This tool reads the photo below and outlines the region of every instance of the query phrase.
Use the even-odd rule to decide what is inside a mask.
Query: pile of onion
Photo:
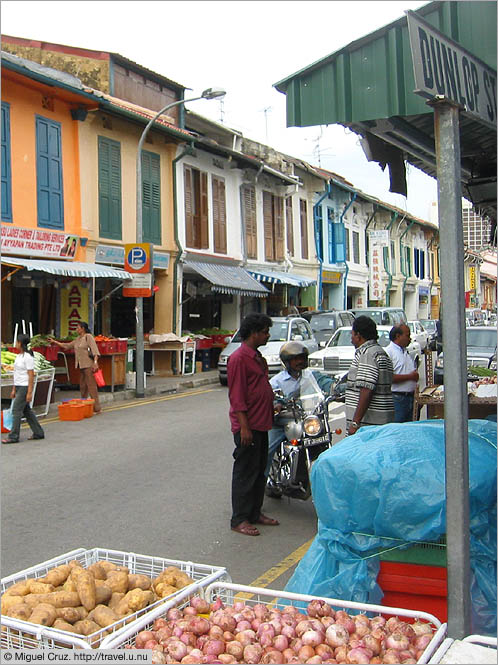
[[[156,619],[150,629],[139,632],[133,645],[127,645],[127,649],[153,649],[152,663],[210,664],[270,664],[275,663],[304,664],[336,663],[355,664],[397,663],[406,664],[417,663],[433,636],[434,630],[430,624],[418,621],[410,624],[397,617],[386,619],[380,615],[369,619],[365,614],[349,615],[344,611],[335,610],[324,601],[316,599],[308,604],[306,615],[290,604],[281,610],[262,604],[250,606],[238,601],[232,606],[224,606],[220,599],[209,605],[203,598],[195,597],[185,609],[169,609],[164,618]]]

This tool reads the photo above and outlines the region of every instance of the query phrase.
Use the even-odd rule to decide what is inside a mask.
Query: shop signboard
[[[88,322],[89,318],[89,301],[88,286],[79,280],[73,280],[66,283],[63,288],[59,288],[60,296],[60,333],[61,337],[67,337],[68,335],[76,332],[76,327],[81,321]]]
[[[470,290],[475,290],[476,288],[476,270],[475,266],[470,266],[469,269],[469,282]]]
[[[384,247],[388,247],[389,241],[389,233],[387,230],[369,231],[369,299],[377,301],[382,299],[384,295],[384,286],[382,278],[383,262],[383,251]]]
[[[102,245],[98,244],[96,248],[95,257],[95,262],[100,263],[114,265],[124,266],[125,260],[125,250],[123,246],[113,245]],[[170,262],[170,254],[166,252],[154,252],[152,261],[154,269],[168,270]]]
[[[330,271],[324,270],[322,273],[322,282],[325,284],[340,284],[341,282],[342,272]]]
[[[79,237],[75,235],[60,233],[45,229],[24,228],[5,225],[1,224],[1,253],[4,255],[19,255],[57,259],[74,259],[78,245]]]
[[[129,297],[140,298],[152,296],[152,262],[153,246],[149,243],[134,243],[132,244],[125,244],[124,253],[124,269],[131,274],[132,278],[124,282],[122,293],[124,297]]]

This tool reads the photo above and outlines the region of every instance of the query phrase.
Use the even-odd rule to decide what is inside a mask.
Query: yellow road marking
[[[279,577],[295,564],[299,562],[306,553],[314,539],[310,539],[290,554],[280,562],[255,579],[249,586],[260,587],[266,587]],[[238,600],[250,599],[254,594],[246,592],[240,592],[234,597]]]
[[[156,398],[151,400],[135,402],[128,404],[102,409],[107,413],[113,411],[147,405],[159,402],[172,400],[192,396],[203,394],[217,390],[213,388],[204,390],[188,392]],[[46,419],[44,417],[41,421],[42,425],[57,422],[66,422],[64,421],[60,421],[58,417],[52,417]],[[21,428],[26,428],[30,426],[26,423],[24,423]]]

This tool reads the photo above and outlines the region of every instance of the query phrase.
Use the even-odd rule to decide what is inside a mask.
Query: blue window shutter
[[[329,263],[335,263],[334,240],[334,232],[333,228],[334,224],[332,220],[328,219],[328,226],[327,230],[328,234],[328,257]]]
[[[11,156],[10,133],[10,104],[2,102],[1,107],[1,217],[2,221],[12,222],[11,176]]]
[[[318,258],[323,261],[324,256],[323,247],[323,221],[322,208],[323,207],[319,206],[315,213],[315,225],[316,243],[316,247]]]
[[[98,141],[98,167],[99,189],[99,233],[101,237],[122,240],[122,215],[121,192],[121,159],[119,142],[99,136]]]
[[[159,155],[146,151],[142,151],[142,182],[143,200],[142,209],[143,231],[143,241],[155,244],[161,244],[161,211],[160,188],[160,160]]]
[[[345,227],[343,223],[332,223],[333,235],[333,247],[334,251],[333,256],[333,261],[331,262],[337,263],[346,262],[346,240]]]
[[[420,250],[419,267],[419,278],[424,280],[425,276],[425,252],[422,250]]]
[[[40,116],[36,116],[37,179],[37,192],[38,226],[59,229],[64,229],[63,187],[62,164],[61,124]]]

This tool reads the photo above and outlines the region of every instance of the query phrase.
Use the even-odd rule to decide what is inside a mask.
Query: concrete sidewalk
[[[214,369],[209,371],[191,375],[179,376],[147,376],[146,379],[145,397],[151,397],[179,393],[211,384],[215,385],[219,385],[218,370]],[[113,393],[103,390],[99,390],[99,398],[103,408],[117,402],[136,399],[135,390],[125,389],[118,389]],[[50,405],[49,411],[46,417],[54,416],[58,415],[58,405],[64,401],[76,398],[80,398],[79,390],[61,388],[58,385],[54,390],[54,400]],[[41,410],[40,407],[36,407],[35,412]]]

